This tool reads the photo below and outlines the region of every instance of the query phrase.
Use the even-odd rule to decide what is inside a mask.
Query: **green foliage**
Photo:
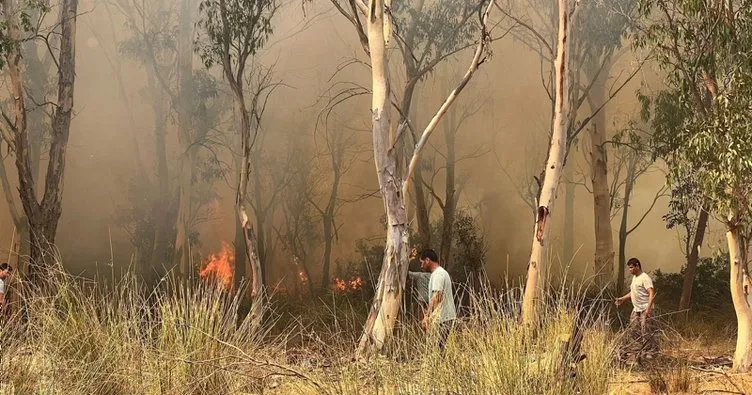
[[[580,41],[584,42],[585,51],[584,55],[596,60],[609,56],[621,47],[624,38],[628,32],[631,25],[630,17],[636,5],[636,0],[603,0],[599,1],[588,1],[578,3],[577,18],[574,28],[576,37],[583,37]]]
[[[449,267],[449,271],[454,282],[461,283],[466,282],[471,275],[479,276],[485,264],[485,255],[487,250],[487,246],[483,236],[483,232],[477,218],[472,215],[466,210],[459,209],[455,214],[453,230],[451,240],[452,246],[451,251],[450,262],[443,262]],[[436,247],[433,248],[438,252],[440,248],[441,234],[443,227],[443,219],[439,218],[432,226],[432,238],[435,242]]]
[[[637,46],[654,50],[659,64],[667,74],[667,88],[658,94],[651,103],[652,125],[655,131],[653,139],[655,153],[666,161],[670,170],[669,181],[674,188],[675,205],[697,206],[702,202],[709,202],[712,210],[723,215],[734,213],[727,221],[728,226],[740,225],[750,213],[750,203],[747,198],[752,189],[752,147],[748,143],[752,135],[752,75],[749,71],[752,64],[752,1],[735,2],[733,11],[720,6],[726,2],[711,3],[694,0],[641,0],[639,6],[641,14],[648,24],[636,37]]]
[[[729,312],[732,308],[730,290],[730,267],[727,254],[718,254],[712,257],[701,258],[696,269],[692,292],[693,297],[691,309],[695,312],[708,313]],[[686,266],[678,273],[666,273],[658,269],[654,274],[654,285],[658,291],[656,295],[656,302],[663,310],[677,310],[681,295]]]
[[[442,0],[422,2],[422,9],[416,9],[414,2],[406,0],[397,0],[392,2],[391,14],[394,19],[395,30],[400,34],[404,34],[407,42],[409,52],[415,59],[419,69],[428,64],[451,53],[455,52],[473,42],[480,27],[478,15],[482,12],[482,2],[478,2],[458,0]]]
[[[15,42],[9,37],[8,23],[4,14],[0,22],[0,70],[4,69],[7,63],[7,55],[15,48],[22,45],[25,41],[29,40],[34,41],[33,37],[36,36],[43,19],[50,10],[48,1],[38,0],[20,0],[18,3],[18,17],[17,24],[22,36],[20,40]],[[25,35],[29,37],[23,37]]]
[[[202,0],[199,6],[200,18],[197,25],[201,32],[196,40],[197,50],[207,69],[217,65],[229,68],[236,64],[241,72],[236,78],[242,80],[242,72],[247,59],[254,56],[263,48],[273,31],[271,21],[278,8],[277,0]],[[201,39],[202,33],[205,39]]]

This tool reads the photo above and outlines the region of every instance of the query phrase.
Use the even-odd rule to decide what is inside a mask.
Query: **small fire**
[[[339,278],[335,278],[332,283],[331,287],[334,291],[341,292],[353,292],[359,290],[365,282],[359,277],[348,280],[343,280]]]
[[[224,290],[231,290],[233,286],[234,260],[234,250],[227,243],[223,242],[221,250],[216,254],[212,254],[204,267],[199,273],[200,278],[205,279],[213,279],[218,282]]]
[[[300,268],[301,264],[300,265],[300,260],[297,256],[293,256],[293,265],[294,265],[297,272],[298,277],[301,283],[306,284],[309,280],[307,275],[306,275],[305,271]]]

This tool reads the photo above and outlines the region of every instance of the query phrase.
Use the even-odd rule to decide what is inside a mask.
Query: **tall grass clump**
[[[584,296],[568,291],[561,291],[542,308],[538,325],[530,327],[521,324],[519,318],[519,291],[511,291],[505,294],[495,294],[488,286],[476,291],[466,290],[469,303],[450,337],[444,356],[439,352],[436,339],[413,325],[406,325],[397,329],[397,334],[386,356],[373,356],[365,360],[337,365],[338,376],[327,389],[332,393],[345,394],[586,394],[600,395],[607,392],[608,382],[613,372],[612,363],[617,339],[610,333],[605,306],[589,305]],[[299,382],[299,386],[288,390],[298,393],[317,393],[304,382]],[[578,363],[577,355],[587,356]],[[567,354],[575,358],[562,358]]]
[[[237,313],[242,292],[230,293],[209,282],[188,285],[169,280],[164,280],[162,289],[146,292],[131,275],[111,287],[75,279],[57,266],[46,273],[44,284],[38,288],[24,290],[22,300],[24,318],[5,323],[0,329],[4,343],[0,349],[0,366],[4,374],[0,384],[11,393],[132,394],[231,394],[253,392],[276,374],[291,374],[282,366],[272,362],[280,356],[279,341],[271,340],[262,345],[260,341],[266,329],[250,330],[250,317],[238,321]]]
[[[74,278],[57,265],[47,273],[41,287],[22,291],[23,314],[0,325],[0,393],[31,394],[48,393],[93,394],[429,394],[601,394],[607,391],[615,340],[604,317],[605,310],[588,302],[577,292],[559,291],[541,308],[540,321],[534,326],[522,326],[519,319],[519,290],[502,293],[485,286],[475,290],[463,290],[461,314],[443,355],[439,352],[435,333],[427,334],[418,327],[414,317],[404,316],[385,355],[359,360],[352,359],[362,320],[361,305],[348,303],[351,299],[331,298],[338,304],[316,303],[289,309],[296,318],[282,327],[268,317],[281,317],[286,313],[274,312],[266,317],[266,325],[260,329],[252,327],[250,317],[239,319],[238,312],[244,291],[229,292],[210,282],[191,283],[165,279],[157,290],[144,289],[132,274],[111,285]]]

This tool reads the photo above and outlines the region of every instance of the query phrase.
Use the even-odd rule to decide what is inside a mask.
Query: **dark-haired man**
[[[630,326],[629,330],[634,334],[639,333],[642,340],[642,349],[652,349],[654,346],[652,336],[647,319],[651,317],[652,313],[655,296],[655,292],[652,280],[642,269],[640,261],[636,258],[630,258],[627,263],[627,268],[633,276],[631,281],[630,292],[623,296],[616,299],[616,305],[619,306],[626,300],[631,300],[633,306],[633,310],[630,317]]]
[[[430,249],[426,249],[420,254],[421,269],[431,273],[428,286],[428,306],[420,326],[425,330],[437,328],[439,336],[439,347],[443,354],[447,339],[456,319],[456,313],[453,294],[452,283],[449,273],[439,264],[436,252]]]

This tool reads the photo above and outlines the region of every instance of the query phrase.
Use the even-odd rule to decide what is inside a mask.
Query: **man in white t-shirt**
[[[423,251],[420,256],[421,268],[430,273],[430,278],[428,284],[428,306],[420,326],[425,330],[432,329],[438,329],[440,350],[443,354],[447,339],[456,319],[456,313],[451,279],[449,274],[438,262],[439,258],[435,251],[428,249]]]
[[[652,315],[655,296],[655,292],[652,280],[647,273],[642,271],[641,262],[636,258],[630,258],[626,265],[633,276],[631,281],[630,292],[623,296],[616,299],[616,305],[619,306],[626,300],[631,300],[633,306],[633,310],[630,317],[630,332],[634,334],[639,333],[642,340],[641,348],[646,349],[650,349],[654,347],[652,335],[647,321]]]

